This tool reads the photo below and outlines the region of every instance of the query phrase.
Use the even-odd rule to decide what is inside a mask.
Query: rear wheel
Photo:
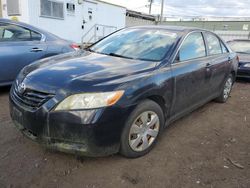
[[[230,74],[227,79],[225,83],[222,91],[219,97],[215,99],[217,100],[216,101],[221,103],[225,103],[229,97],[231,92],[234,80],[233,81],[233,76],[234,75]]]
[[[132,113],[129,117],[126,123],[121,139],[121,145],[120,152],[124,157],[134,158],[142,156],[148,153],[154,146],[158,139],[160,133],[162,129],[164,122],[164,118],[163,113],[160,106],[156,103],[150,100],[146,100],[138,105],[136,109]]]

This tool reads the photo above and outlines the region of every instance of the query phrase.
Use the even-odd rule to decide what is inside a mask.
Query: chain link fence
[[[231,31],[219,30],[215,31],[217,30],[213,31],[226,41],[228,41],[236,39],[246,39],[250,40],[250,31]]]
[[[161,24],[165,25],[184,26],[189,27],[193,27],[200,28],[212,31],[216,33],[226,41],[228,41],[236,39],[249,39],[250,41],[250,21],[167,21]]]

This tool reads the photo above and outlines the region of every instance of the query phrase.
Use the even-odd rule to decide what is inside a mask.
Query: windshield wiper
[[[90,48],[85,48],[84,50],[91,52],[96,52]]]
[[[134,59],[134,58],[121,55],[113,53],[104,53],[92,50],[93,49],[88,48],[84,50],[86,50],[87,51],[100,54],[114,56],[114,57],[118,57],[130,59]]]
[[[89,48],[86,48],[88,49],[84,49],[90,52],[97,53],[97,54],[110,55],[105,53],[104,53],[93,50]]]
[[[130,59],[134,59],[134,58],[121,55],[113,53],[108,53],[110,54],[106,54],[108,55],[116,57],[118,57]]]

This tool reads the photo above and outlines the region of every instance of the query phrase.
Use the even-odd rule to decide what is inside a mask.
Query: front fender
[[[159,97],[163,99],[164,103],[165,104],[159,104],[164,106],[165,108],[170,109],[172,105],[173,98],[174,84],[174,80],[172,77],[171,69],[170,66],[168,67],[164,67],[160,69],[157,69],[149,74],[143,75],[136,79],[126,83],[119,87],[119,89],[125,90],[125,96],[121,102],[121,106],[122,105],[130,106],[139,104],[142,101],[146,99],[150,99],[155,97]]]

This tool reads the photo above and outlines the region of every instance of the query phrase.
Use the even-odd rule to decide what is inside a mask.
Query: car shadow
[[[2,86],[4,87],[0,87],[0,95],[5,95],[9,93],[11,86]]]
[[[238,78],[237,77],[236,82],[243,83],[250,83],[250,78]]]

